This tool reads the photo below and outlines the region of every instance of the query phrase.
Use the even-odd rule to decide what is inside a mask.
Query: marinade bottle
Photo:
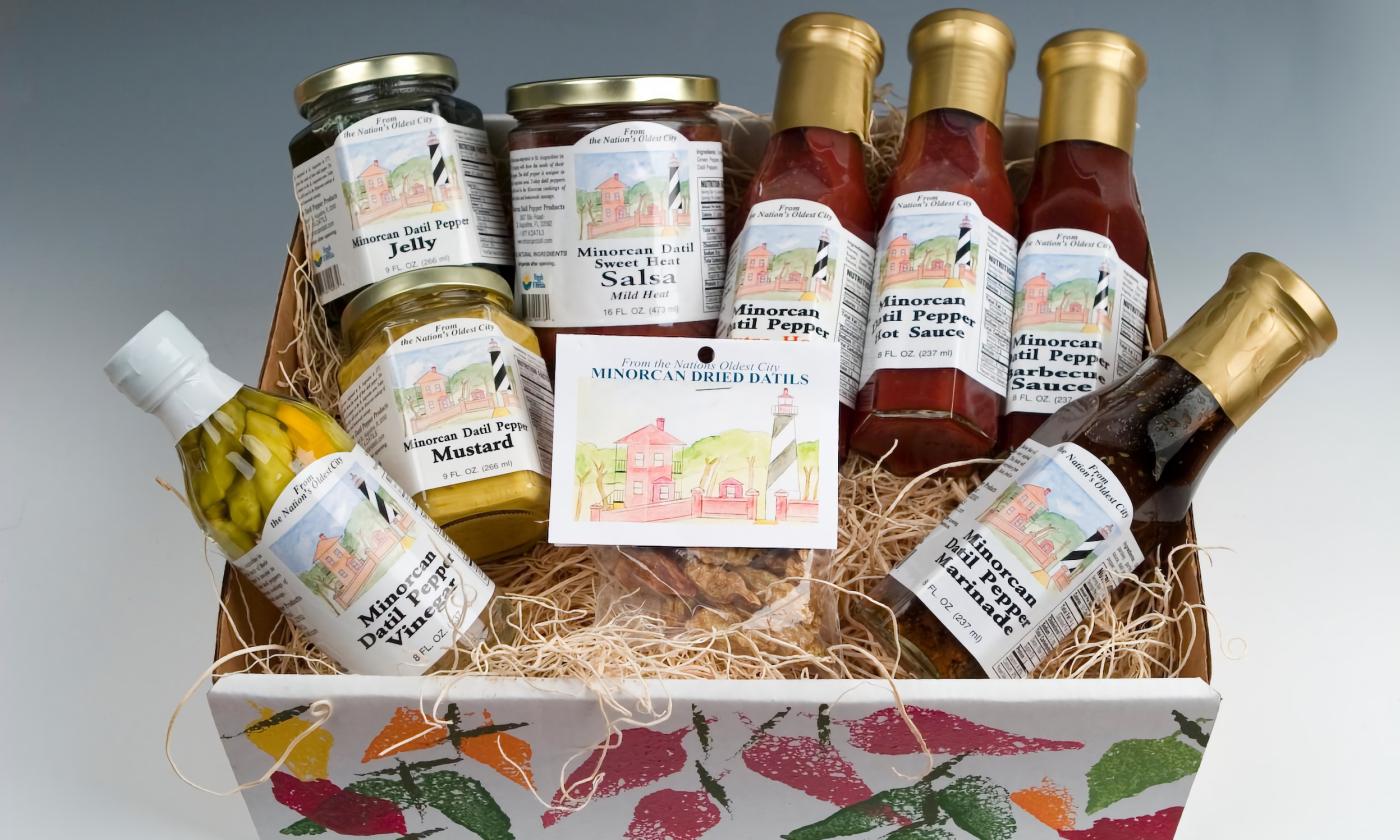
[[[331,417],[310,404],[247,388],[210,364],[206,350],[175,316],[164,311],[121,348],[104,367],[110,381],[138,407],[159,417],[176,440],[189,503],[197,523],[246,577],[320,649],[348,670],[363,674],[416,675],[426,671],[451,650],[458,637],[471,641],[485,636],[481,616],[494,592],[494,584],[433,523]]]
[[[835,13],[812,13],[791,20],[780,33],[777,50],[781,68],[774,111],[774,130],[739,215],[742,227],[733,243],[717,333],[719,337],[778,340],[836,340],[841,347],[839,448],[843,454],[857,390],[872,275],[875,219],[867,187],[863,143],[868,140],[873,80],[883,65],[883,43],[874,28],[859,19]]]
[[[1006,413],[1002,426],[1003,449],[1014,449],[1059,407],[1129,373],[1144,354],[1148,259],[1147,234],[1131,165],[1138,91],[1147,77],[1146,57],[1141,47],[1129,37],[1107,30],[1087,29],[1064,33],[1050,40],[1041,51],[1037,72],[1043,83],[1036,161],[1028,192],[1020,207],[1021,245],[1018,257]]]
[[[909,55],[913,66],[907,127],[900,156],[882,202],[884,218],[876,251],[876,274],[869,314],[852,448],[873,459],[888,454],[883,465],[897,474],[912,475],[941,464],[990,454],[996,445],[1005,389],[1015,248],[1015,204],[1004,166],[1001,130],[1007,74],[1014,60],[1014,38],[1008,27],[995,16],[963,8],[936,12],[918,22],[909,36]]]
[[[872,591],[872,596],[895,612],[902,661],[923,677],[1027,677],[1123,575],[1185,543],[1188,508],[1199,481],[1220,447],[1304,362],[1322,355],[1336,339],[1336,323],[1322,299],[1298,275],[1272,257],[1250,252],[1234,263],[1225,284],[1182,328],[1126,378],[1059,409]],[[887,611],[865,607],[861,619],[888,645],[894,644]]]

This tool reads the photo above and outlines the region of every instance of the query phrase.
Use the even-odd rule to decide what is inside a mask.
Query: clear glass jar
[[[311,269],[331,326],[338,329],[343,309],[360,290],[401,272],[437,265],[476,265],[493,270],[509,282],[514,277],[509,232],[479,107],[455,96],[457,69],[451,58],[433,53],[404,53],[361,59],[321,71],[302,81],[294,91],[297,108],[309,122],[289,143],[295,193],[305,228]]]
[[[347,428],[446,533],[477,562],[521,552],[546,536],[550,488],[548,456],[553,397],[535,334],[510,313],[511,292],[496,273],[477,268],[441,267],[405,273],[370,287],[345,309],[343,325],[351,349],[339,372],[341,416]]]
[[[533,82],[509,88],[507,109],[519,122],[509,135],[519,311],[539,336],[545,359],[552,368],[556,335],[563,333],[703,337],[714,336],[724,283],[725,256],[721,132],[711,110],[718,100],[718,82],[709,76],[668,75],[596,77]]]

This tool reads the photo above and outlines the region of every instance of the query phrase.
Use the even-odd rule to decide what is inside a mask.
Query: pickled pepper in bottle
[[[159,417],[176,440],[190,508],[198,524],[237,568],[325,654],[353,673],[407,675],[421,674],[450,652],[459,637],[469,642],[486,635],[481,617],[495,587],[331,417],[310,404],[245,387],[210,364],[205,348],[174,315],[164,311],[121,348],[104,367],[110,381],[137,406]]]
[[[1140,362],[1144,354],[1148,263],[1148,238],[1131,166],[1138,92],[1147,76],[1146,54],[1131,38],[1105,30],[1088,29],[1068,32],[1051,39],[1041,51],[1037,70],[1043,85],[1036,160],[1028,192],[1020,206],[1021,245],[1018,260],[1006,412],[1002,425],[1003,449],[1014,449],[1058,408],[1127,374]]]
[[[902,661],[917,675],[927,677],[1027,677],[1125,574],[1149,563],[1163,562],[1169,552],[1186,542],[1188,508],[1202,476],[1221,446],[1305,361],[1321,356],[1336,339],[1336,323],[1321,297],[1290,269],[1271,257],[1251,252],[1236,260],[1224,285],[1183,327],[1125,378],[1059,409],[872,591],[871,596],[894,612]],[[895,639],[886,610],[866,606],[860,618],[890,647]]]
[[[863,144],[868,141],[873,80],[883,65],[883,43],[875,29],[865,22],[842,14],[812,13],[791,20],[780,33],[777,50],[781,68],[774,111],[774,131],[736,220],[741,227],[733,242],[717,334],[725,338],[838,341],[841,349],[840,451],[844,453],[858,385],[872,275],[876,219],[868,191]]]
[[[1001,134],[1007,74],[1014,60],[1015,44],[1010,28],[994,16],[964,8],[933,13],[917,23],[909,37],[909,55],[913,65],[907,126],[900,155],[882,202],[883,222],[876,251],[876,275],[869,316],[851,448],[871,458],[885,457],[884,467],[898,474],[916,474],[941,464],[990,455],[996,446],[1004,396],[1015,256],[1016,207],[1004,165]]]

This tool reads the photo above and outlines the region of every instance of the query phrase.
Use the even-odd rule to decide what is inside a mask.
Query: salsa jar
[[[367,58],[332,67],[309,76],[294,88],[295,105],[309,123],[290,142],[294,192],[303,225],[310,271],[332,327],[338,329],[341,314],[351,298],[370,285],[405,271],[440,265],[475,265],[489,268],[510,282],[513,259],[508,228],[480,108],[455,96],[458,69],[451,58],[433,53],[404,53]]]
[[[346,428],[468,556],[479,562],[524,550],[543,538],[547,529],[553,394],[534,333],[510,313],[511,292],[499,275],[481,268],[439,267],[404,273],[370,287],[346,306],[343,323],[351,350],[340,370],[340,413]]]
[[[718,81],[708,76],[667,75],[594,77],[534,82],[510,87],[507,108],[519,122],[509,135],[511,192],[518,278],[517,310],[539,336],[544,358],[552,369],[556,336],[561,333],[703,337],[714,336],[723,292],[726,260],[721,132],[711,110],[718,100]]]

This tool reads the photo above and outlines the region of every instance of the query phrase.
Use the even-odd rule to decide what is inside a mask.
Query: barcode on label
[[[319,295],[324,298],[327,294],[340,290],[343,284],[339,265],[333,265],[314,271],[312,279]]]
[[[550,296],[546,294],[532,294],[523,295],[521,299],[525,319],[529,322],[546,322],[550,320]]]

